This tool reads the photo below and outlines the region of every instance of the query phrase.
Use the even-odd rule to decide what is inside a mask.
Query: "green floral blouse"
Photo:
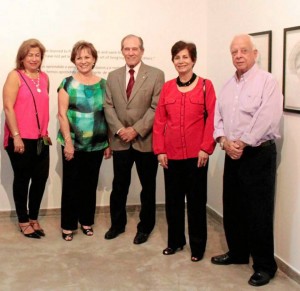
[[[67,111],[67,116],[69,121],[71,137],[76,151],[92,151],[101,150],[108,147],[107,125],[104,114],[103,105],[105,93],[106,80],[103,79],[98,83],[91,85],[85,85],[80,83],[71,76],[64,79],[58,88],[58,92],[62,87],[69,94],[69,107]],[[58,142],[64,145],[64,139],[60,130],[59,130],[57,138]]]

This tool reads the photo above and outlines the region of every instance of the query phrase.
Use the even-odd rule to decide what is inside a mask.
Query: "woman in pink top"
[[[9,156],[14,173],[13,190],[13,195],[20,228],[21,232],[27,237],[34,238],[39,238],[45,234],[38,221],[38,217],[40,206],[49,172],[49,138],[47,138],[47,130],[49,119],[49,85],[48,76],[40,70],[46,48],[37,39],[30,39],[23,42],[19,48],[16,60],[16,68],[8,74],[3,90],[3,101],[6,120],[4,131],[4,146]],[[38,145],[38,141],[40,137],[44,137],[43,142],[43,146]]]

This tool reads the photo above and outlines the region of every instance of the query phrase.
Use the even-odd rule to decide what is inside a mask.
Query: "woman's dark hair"
[[[182,41],[177,41],[172,47],[171,51],[172,57],[172,61],[173,61],[176,55],[181,51],[185,49],[187,49],[191,58],[192,61],[195,62],[196,62],[197,57],[197,53],[196,46],[194,43],[189,43]]]
[[[94,68],[97,61],[98,56],[97,51],[93,45],[94,44],[84,41],[78,41],[73,47],[70,58],[71,62],[75,64],[75,59],[78,53],[79,52],[83,49],[85,49],[89,50],[91,54],[95,60],[95,62],[92,68]]]

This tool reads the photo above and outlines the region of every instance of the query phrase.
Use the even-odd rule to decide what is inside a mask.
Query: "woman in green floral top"
[[[92,44],[81,40],[74,45],[71,55],[71,60],[77,68],[77,72],[73,75],[64,79],[58,89],[58,116],[60,124],[60,128],[57,140],[62,144],[63,168],[62,195],[61,206],[61,219],[62,237],[67,241],[72,241],[74,232],[80,222],[83,233],[89,236],[93,235],[92,225],[94,224],[94,219],[96,204],[96,194],[99,172],[103,156],[106,159],[111,157],[111,151],[108,144],[107,127],[104,115],[103,104],[106,81],[96,76],[93,72],[97,59],[97,52]]]

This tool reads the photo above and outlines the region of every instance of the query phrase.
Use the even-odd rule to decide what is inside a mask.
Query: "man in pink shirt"
[[[225,254],[212,257],[211,262],[218,265],[241,264],[248,264],[250,255],[252,256],[254,273],[247,282],[254,286],[261,286],[267,284],[275,275],[277,267],[274,257],[273,221],[274,207],[275,182],[276,168],[276,150],[275,139],[280,138],[279,125],[282,114],[283,97],[276,81],[271,74],[260,69],[256,64],[257,50],[250,35],[239,35],[233,38],[230,48],[233,64],[236,69],[236,73],[224,86],[217,101],[215,112],[215,123],[214,138],[226,153],[224,169],[223,186],[223,208],[224,228],[229,251]]]

